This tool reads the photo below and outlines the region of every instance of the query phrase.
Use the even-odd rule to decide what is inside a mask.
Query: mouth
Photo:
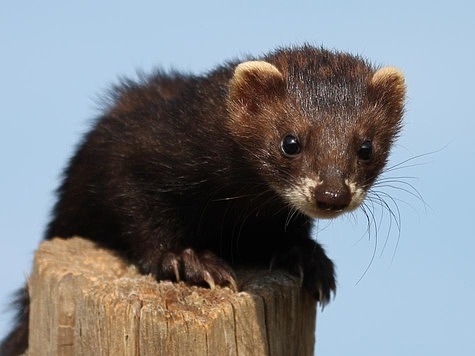
[[[333,219],[338,217],[348,211],[348,209],[340,209],[336,210],[330,209],[332,210],[319,209],[315,207],[316,208],[308,209],[298,209],[300,210],[306,215],[312,218],[323,219]]]

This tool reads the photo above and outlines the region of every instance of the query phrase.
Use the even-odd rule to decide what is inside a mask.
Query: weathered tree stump
[[[98,247],[88,240],[78,238],[66,239],[56,239],[42,243],[35,256],[34,267],[29,283],[29,290],[31,298],[29,347],[27,355],[262,355],[313,355],[316,308],[314,300],[302,290],[297,279],[281,271],[243,270],[238,271],[238,281],[241,292],[237,293],[227,288],[210,289],[188,286],[182,283],[158,282],[151,277],[142,275],[110,251]]]

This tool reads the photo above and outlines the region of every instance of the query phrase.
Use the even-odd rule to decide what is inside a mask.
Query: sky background
[[[0,308],[7,311],[11,294],[23,284],[30,271],[33,256],[48,220],[60,174],[80,138],[97,115],[101,96],[121,76],[135,77],[136,70],[148,72],[157,66],[201,73],[229,59],[246,54],[258,55],[281,45],[309,43],[362,55],[377,64],[398,66],[405,74],[408,88],[407,108],[404,131],[391,156],[390,166],[409,160],[398,169],[387,172],[386,177],[400,182],[377,188],[392,196],[387,201],[400,216],[400,232],[390,214],[376,209],[378,229],[365,234],[367,223],[362,213],[319,223],[318,238],[337,265],[338,289],[336,298],[317,318],[317,355],[475,355],[475,241],[473,208],[475,172],[474,120],[475,82],[475,10],[473,1],[365,1],[131,1],[68,1],[5,1],[0,4]],[[0,336],[5,336],[12,313],[1,313],[0,318]],[[415,197],[408,183],[415,187],[426,203]]]

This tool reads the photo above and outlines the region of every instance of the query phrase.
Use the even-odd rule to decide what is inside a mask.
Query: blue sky
[[[338,266],[338,292],[336,298],[317,318],[317,350],[319,355],[475,355],[474,333],[475,307],[475,235],[471,213],[474,198],[475,164],[474,131],[475,35],[474,4],[469,1],[264,1],[204,1],[159,2],[153,1],[81,1],[4,2],[0,6],[0,232],[0,309],[7,309],[10,294],[21,285],[30,271],[32,258],[48,219],[60,173],[81,136],[97,113],[101,95],[120,76],[134,77],[137,69],[148,71],[157,66],[201,73],[228,59],[248,53],[257,55],[281,45],[307,42],[363,55],[377,64],[396,65],[406,74],[408,93],[405,130],[393,151],[390,166],[422,154],[432,153],[403,164],[404,168],[388,172],[387,177],[412,184],[423,197],[426,204],[404,190],[382,187],[398,204],[401,226],[400,233],[387,212],[377,219],[378,230],[365,235],[366,221],[362,213],[319,223],[318,239]],[[0,314],[0,335],[6,335],[11,314]],[[403,182],[397,187],[408,188]]]

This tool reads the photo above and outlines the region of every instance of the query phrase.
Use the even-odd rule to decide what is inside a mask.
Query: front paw
[[[286,268],[290,272],[298,276],[302,279],[302,284],[304,288],[324,306],[329,302],[332,296],[336,291],[336,282],[333,262],[327,257],[324,250],[319,244],[314,241],[309,239],[305,239],[287,249],[276,254],[272,263]]]
[[[149,272],[153,274],[158,280],[166,280],[183,281],[191,285],[208,286],[213,290],[216,285],[223,286],[229,286],[236,291],[238,290],[235,276],[233,270],[226,262],[209,251],[197,252],[191,248],[187,248],[177,252],[167,252],[162,255],[159,261],[152,264]]]

